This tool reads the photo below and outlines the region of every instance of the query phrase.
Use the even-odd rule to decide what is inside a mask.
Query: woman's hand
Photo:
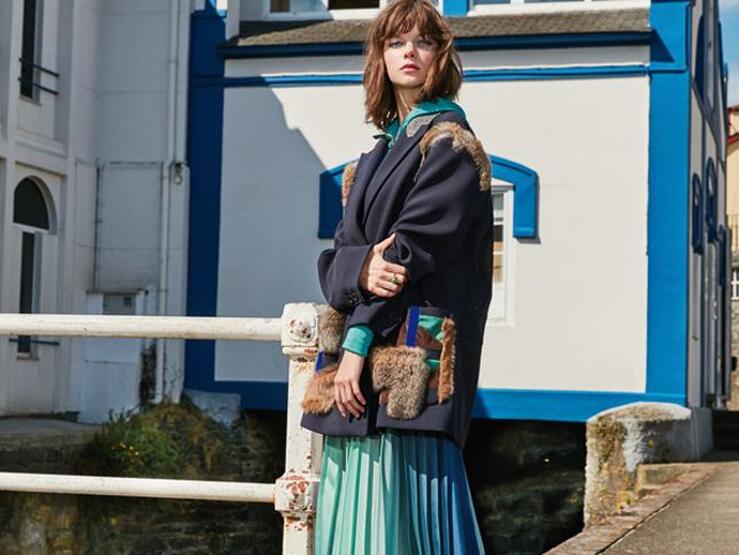
[[[373,246],[364,262],[360,275],[360,286],[367,291],[381,297],[389,298],[398,294],[406,282],[406,270],[404,266],[389,262],[383,259],[382,253],[392,244],[396,233],[392,233],[389,237]]]
[[[355,417],[359,417],[365,410],[366,401],[361,392],[359,385],[359,378],[363,369],[365,357],[344,349],[336,375],[334,376],[335,396],[337,407],[342,416],[346,418],[346,411],[349,410]]]

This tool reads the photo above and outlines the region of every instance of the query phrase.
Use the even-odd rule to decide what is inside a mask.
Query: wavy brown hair
[[[366,121],[384,130],[398,113],[392,83],[388,77],[384,62],[384,52],[386,41],[391,38],[408,32],[417,24],[420,33],[433,40],[437,46],[437,53],[416,102],[433,99],[439,97],[456,98],[462,82],[462,65],[453,43],[453,33],[443,17],[429,0],[392,0],[377,16],[369,26],[365,47],[367,54],[363,83],[366,92],[365,107]]]

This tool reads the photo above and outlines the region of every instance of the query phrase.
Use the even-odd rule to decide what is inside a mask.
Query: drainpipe
[[[172,175],[175,170],[175,142],[176,132],[175,125],[176,121],[175,114],[176,110],[179,28],[180,1],[172,1],[170,5],[170,38],[168,64],[167,119],[167,135],[165,160],[162,168],[161,183],[160,245],[159,256],[159,280],[157,296],[157,315],[166,315],[167,305],[168,258],[169,248],[170,206],[170,192]],[[165,340],[159,337],[156,342],[155,394],[153,402],[159,405],[164,399],[164,380]]]

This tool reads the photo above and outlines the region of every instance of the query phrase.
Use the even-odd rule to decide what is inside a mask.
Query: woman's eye
[[[421,38],[420,40],[419,38],[418,44],[425,47],[429,47],[433,45],[433,42],[430,40],[425,38]]]
[[[402,45],[402,42],[399,40],[393,40],[389,41],[389,47],[392,48],[396,48]]]

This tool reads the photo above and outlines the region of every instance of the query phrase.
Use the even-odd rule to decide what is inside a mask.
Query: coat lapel
[[[363,227],[361,223],[362,216],[364,212],[363,208],[364,190],[374,174],[383,158],[387,148],[387,140],[381,139],[370,152],[361,156],[357,164],[357,170],[354,183],[349,193],[346,206],[346,220],[355,223],[351,228],[357,231],[358,236],[356,239],[361,243],[366,243],[367,239],[363,231]],[[352,199],[351,203],[348,199]]]
[[[385,158],[381,162],[379,166],[367,185],[367,190],[364,196],[365,200],[363,208],[362,227],[363,228],[368,214],[377,195],[385,182],[393,171],[418,143],[423,136],[427,127],[433,120],[437,113],[432,115],[419,117],[419,125],[415,125],[407,131],[403,130]]]

